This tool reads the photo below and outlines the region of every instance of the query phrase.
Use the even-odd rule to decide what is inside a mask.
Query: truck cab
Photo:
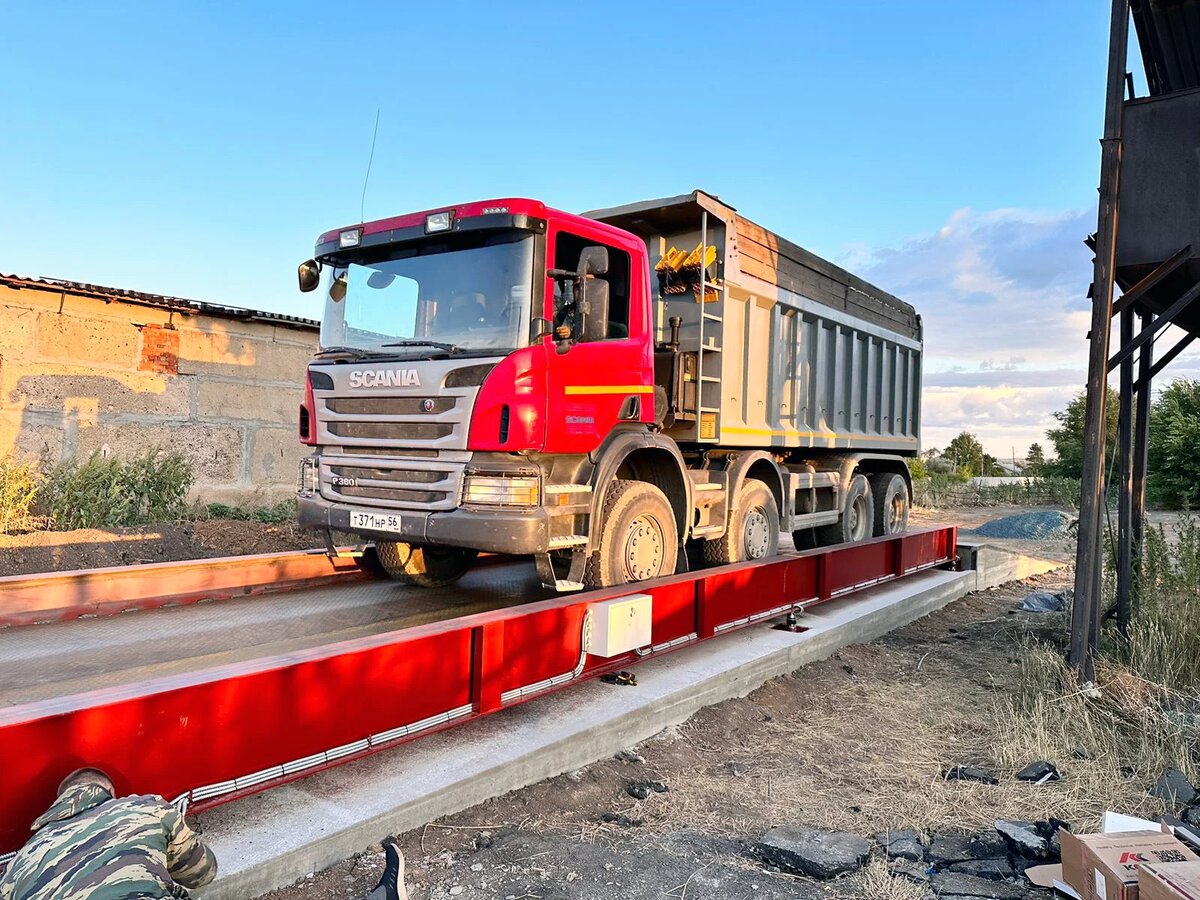
[[[310,365],[299,422],[300,440],[314,449],[300,464],[299,524],[325,533],[350,532],[374,543],[381,563],[395,577],[431,587],[450,583],[466,572],[480,551],[533,555],[544,583],[561,590],[633,582],[672,573],[692,558],[732,563],[776,553],[780,530],[808,522],[813,534],[857,514],[861,519],[843,538],[870,537],[874,530],[870,483],[848,510],[842,502],[857,471],[838,454],[835,467],[815,466],[796,448],[720,435],[719,347],[703,340],[704,322],[721,319],[707,301],[728,291],[727,221],[714,213],[711,246],[705,211],[697,263],[663,275],[664,245],[652,261],[653,241],[593,216],[564,213],[535,200],[508,198],[469,203],[349,226],[320,235],[314,256],[299,267],[300,289],[319,292],[324,302],[319,351]],[[746,355],[738,381],[769,374]],[[675,295],[699,271],[699,295]],[[885,469],[899,476],[904,463],[889,455]],[[674,317],[668,298],[687,303]]]

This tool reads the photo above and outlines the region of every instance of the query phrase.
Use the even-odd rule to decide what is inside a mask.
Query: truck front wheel
[[[442,587],[458,581],[473,566],[479,551],[464,548],[418,545],[392,541],[378,541],[375,546],[378,559],[387,574],[394,579],[425,587]]]
[[[780,522],[777,502],[770,490],[762,481],[747,479],[740,486],[725,535],[718,539],[704,542],[705,561],[713,566],[759,559],[776,555],[778,551]]]
[[[873,536],[875,508],[870,485],[865,475],[857,474],[851,480],[845,496],[840,520],[835,524],[815,528],[818,546],[827,546],[864,540]]]
[[[659,488],[644,482],[629,480],[614,480],[606,492],[598,543],[586,566],[584,580],[589,587],[601,587],[632,583],[674,573],[677,561],[678,537],[675,515],[665,495]]]

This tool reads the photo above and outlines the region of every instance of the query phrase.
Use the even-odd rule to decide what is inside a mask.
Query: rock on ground
[[[923,860],[925,856],[925,849],[921,836],[915,829],[904,829],[896,831],[882,832],[875,835],[875,839],[884,850],[886,855],[891,859],[899,858],[917,862]]]
[[[935,894],[939,897],[995,898],[995,900],[1020,900],[1026,896],[1026,889],[1022,886],[985,879],[970,875],[957,873],[940,873],[932,877],[931,882]]]
[[[1017,855],[1034,860],[1046,859],[1050,856],[1048,840],[1038,829],[1035,823],[1021,820],[996,820],[995,827],[997,831]]]
[[[1160,777],[1152,789],[1151,794],[1160,799],[1183,806],[1189,806],[1196,802],[1200,797],[1195,788],[1183,773],[1177,769],[1167,769]]]
[[[975,529],[974,533],[985,537],[1027,539],[1038,539],[1065,532],[1071,519],[1064,512],[1049,510],[1042,510],[1006,516],[987,522]]]
[[[940,867],[970,860],[987,859],[1007,857],[1008,849],[1003,840],[993,832],[984,832],[976,835],[937,835],[933,837],[929,849],[929,859]]]
[[[756,848],[760,856],[766,861],[787,871],[819,878],[830,878],[859,869],[866,863],[871,851],[871,843],[858,835],[836,832],[825,832],[801,826],[784,825],[773,828],[761,838]]]

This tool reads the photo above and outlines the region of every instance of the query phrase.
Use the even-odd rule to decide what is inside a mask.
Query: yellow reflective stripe
[[[602,385],[576,385],[564,387],[566,395],[630,394],[653,394],[653,386],[637,385],[622,386]]]
[[[861,440],[869,443],[877,441],[890,442],[916,442],[916,437],[898,437],[892,436],[840,434],[831,432],[806,432],[791,430],[779,430],[723,426],[721,430],[733,434],[764,436],[822,438],[840,440]]]

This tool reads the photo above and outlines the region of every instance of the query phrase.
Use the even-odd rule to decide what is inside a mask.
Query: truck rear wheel
[[[891,473],[879,473],[871,476],[870,480],[874,503],[874,535],[879,536],[902,533],[906,530],[910,506],[909,490],[902,475]]]
[[[844,501],[840,520],[835,524],[815,528],[818,546],[827,546],[864,540],[874,535],[874,516],[875,508],[869,482],[863,474],[857,474],[851,479]]]
[[[425,587],[442,587],[456,582],[473,566],[479,551],[462,548],[411,544],[394,541],[378,541],[375,546],[377,558],[387,574],[394,579]]]
[[[780,522],[777,502],[767,485],[755,479],[746,479],[739,489],[725,535],[719,539],[704,541],[704,560],[712,566],[760,559],[778,554]]]
[[[630,480],[614,480],[606,493],[599,537],[595,551],[587,561],[584,580],[590,588],[632,583],[674,573],[677,561],[678,537],[675,515],[663,491],[648,483]]]

